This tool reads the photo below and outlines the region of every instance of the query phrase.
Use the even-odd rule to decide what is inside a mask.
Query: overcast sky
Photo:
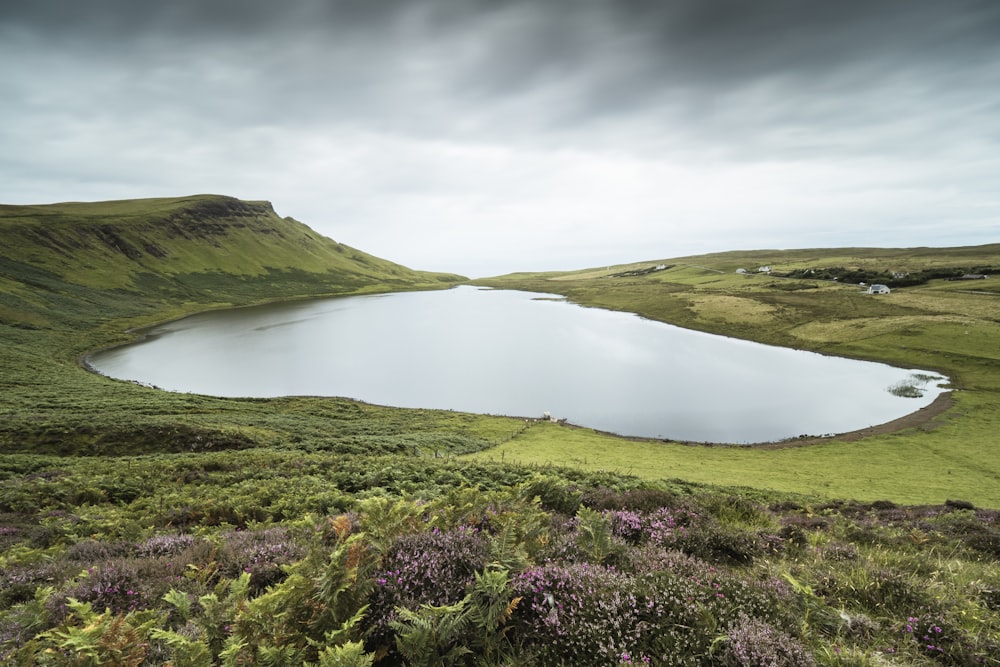
[[[271,201],[279,214],[296,218],[333,239],[414,268],[457,272],[476,277],[522,270],[570,269],[731,249],[866,246],[966,245],[1000,241],[1000,2],[965,0],[345,0],[5,0],[0,8],[0,203],[46,203],[214,193]]]

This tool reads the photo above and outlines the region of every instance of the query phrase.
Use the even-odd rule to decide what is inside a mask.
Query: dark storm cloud
[[[567,130],[576,125],[623,116],[706,121],[738,115],[720,108],[734,94],[760,84],[788,100],[771,99],[771,109],[758,108],[759,122],[796,120],[806,126],[858,106],[863,115],[867,99],[881,100],[878,89],[906,76],[919,77],[927,95],[944,98],[987,91],[979,87],[996,81],[1000,39],[1000,3],[989,1],[870,0],[863,2],[803,2],[799,0],[680,0],[659,2],[576,0],[536,2],[445,1],[349,2],[189,1],[159,2],[35,2],[0,9],[0,24],[43,40],[45,47],[72,57],[94,55],[135,73],[183,68],[188,80],[169,82],[203,97],[212,83],[220,96],[238,97],[232,106],[253,104],[258,119],[283,113],[302,117],[368,114],[370,122],[449,129],[448,106],[461,114],[464,104],[493,131]],[[478,104],[509,103],[507,124]]]
[[[450,32],[481,29],[506,18],[519,17],[509,42],[488,45],[491,54],[503,59],[533,63],[600,56],[603,47],[620,36],[640,38],[649,54],[654,52],[697,77],[743,75],[776,68],[823,69],[843,59],[863,59],[882,52],[916,60],[964,54],[995,54],[1000,36],[1000,6],[991,0],[875,0],[830,2],[794,0],[572,0],[522,1],[458,0],[396,1],[338,0],[276,3],[268,0],[173,0],[168,2],[35,0],[3,3],[0,21],[54,36],[88,35],[107,45],[157,32],[207,39],[228,38],[243,39],[261,35],[318,30],[332,38],[361,30],[379,38],[368,45],[374,51],[408,46],[391,42],[391,26],[408,23],[432,40]]]
[[[27,202],[89,197],[150,196],[212,190],[234,195],[294,201],[303,208],[286,211],[310,223],[329,218],[375,229],[403,218],[424,225],[440,224],[455,244],[472,222],[497,246],[515,222],[533,230],[550,223],[557,245],[591,225],[595,248],[608,246],[599,226],[635,221],[634,230],[615,239],[675,238],[658,229],[726,220],[726,231],[772,224],[772,246],[814,210],[835,210],[861,228],[887,218],[914,229],[964,220],[979,237],[997,227],[995,185],[1000,159],[1000,3],[993,0],[286,0],[17,0],[0,3],[0,78],[5,92],[0,114],[0,200]],[[468,231],[469,245],[485,238]]]
[[[907,64],[941,57],[996,51],[1000,12],[995,2],[927,2],[907,0],[877,0],[869,2],[803,2],[799,0],[771,0],[763,2],[745,2],[738,0],[717,0],[713,2],[635,3],[660,8],[651,28],[662,51],[683,61],[682,66],[692,72],[696,78],[731,79],[777,70],[810,73],[825,73],[851,62],[874,60]],[[645,21],[650,19],[641,10],[623,15]],[[620,8],[634,5],[625,1]]]
[[[903,151],[923,134],[925,151],[948,146],[966,123],[980,126],[988,141],[998,140],[990,118],[1000,103],[1000,4],[991,0],[876,0],[835,2],[791,0],[707,0],[388,1],[175,0],[170,2],[32,0],[5,4],[0,11],[0,32],[12,56],[23,50],[23,64],[3,72],[11,87],[29,92],[20,102],[59,97],[63,112],[108,113],[111,105],[132,113],[167,113],[162,122],[255,126],[291,122],[344,125],[372,130],[552,146],[591,145],[640,150],[693,150],[754,158],[763,150],[789,156],[815,151],[873,151],[873,135]]]

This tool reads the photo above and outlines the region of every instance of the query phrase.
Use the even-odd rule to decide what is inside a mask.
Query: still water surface
[[[101,373],[170,390],[230,397],[300,395],[343,396],[377,404],[532,417],[548,413],[571,423],[626,435],[704,442],[764,442],[799,436],[840,433],[890,421],[927,405],[942,391],[940,375],[774,347],[686,330],[630,314],[577,306],[550,295],[460,287],[452,290],[344,297],[204,313],[150,329],[142,342],[94,354],[88,362]],[[922,387],[920,398],[903,398],[888,391],[901,382]]]

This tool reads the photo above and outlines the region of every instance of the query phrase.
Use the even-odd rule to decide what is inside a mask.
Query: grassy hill
[[[26,206],[0,206],[0,232],[5,243],[0,250],[0,295],[0,321],[15,321],[64,310],[39,300],[39,291],[74,298],[90,298],[88,291],[110,292],[177,303],[223,303],[284,296],[451,285],[462,277],[415,271],[333,241],[290,218],[280,218],[268,202],[250,202],[211,194],[188,197]]]
[[[300,222],[278,216],[267,202],[247,202],[223,196],[203,195],[182,198],[0,207],[0,365],[4,369],[0,399],[0,446],[3,450],[72,453],[130,453],[238,447],[293,441],[323,447],[334,441],[344,448],[395,448],[421,441],[421,426],[401,427],[400,422],[419,421],[425,413],[394,412],[344,401],[282,400],[269,404],[166,394],[88,374],[78,366],[77,359],[92,349],[130,339],[129,329],[200,310],[286,298],[448,287],[463,279],[459,276],[412,270],[324,238]],[[460,423],[440,438],[449,443],[471,438],[479,448],[489,443],[479,435],[466,436]],[[464,417],[427,414],[434,434],[439,422],[463,422]],[[343,420],[350,415],[350,427],[330,429],[331,419]]]
[[[335,398],[229,399],[163,392],[86,373],[77,359],[94,348],[126,340],[132,328],[199,310],[285,298],[447,287],[460,277],[413,271],[322,238],[300,223],[279,217],[264,203],[201,195],[187,198],[0,208],[0,662],[12,665],[157,664],[472,665],[671,665],[867,667],[1000,664],[1000,511],[997,447],[1000,420],[997,297],[990,279],[973,284],[937,281],[876,298],[839,283],[735,273],[737,267],[771,264],[776,271],[861,264],[923,267],[996,265],[996,246],[962,251],[764,251],[675,259],[578,272],[509,276],[489,284],[565,293],[581,303],[630,310],[689,327],[781,344],[940,369],[956,380],[956,405],[936,421],[905,431],[783,449],[708,447],[619,439],[581,429],[497,417],[383,408]]]

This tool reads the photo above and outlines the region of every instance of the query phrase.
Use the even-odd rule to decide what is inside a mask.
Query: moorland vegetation
[[[465,281],[459,276],[413,271],[331,241],[260,203],[207,195],[186,198],[0,208],[0,415],[0,656],[9,665],[372,665],[1000,665],[1000,459],[995,442],[1000,420],[1000,290],[989,280],[953,282],[938,278],[879,297],[837,280],[757,274],[758,265],[784,275],[836,266],[874,272],[970,271],[1000,264],[1000,245],[957,249],[764,251],[682,258],[576,272],[502,276],[485,284],[565,294],[581,304],[626,310],[686,327],[771,343],[940,371],[952,379],[952,406],[926,423],[854,439],[780,443],[773,447],[711,447],[624,439],[566,426],[460,413],[385,408],[337,398],[228,399],[169,393],[88,373],[80,364],[82,354],[130,339],[132,329],[204,309],[316,296],[448,287]]]

